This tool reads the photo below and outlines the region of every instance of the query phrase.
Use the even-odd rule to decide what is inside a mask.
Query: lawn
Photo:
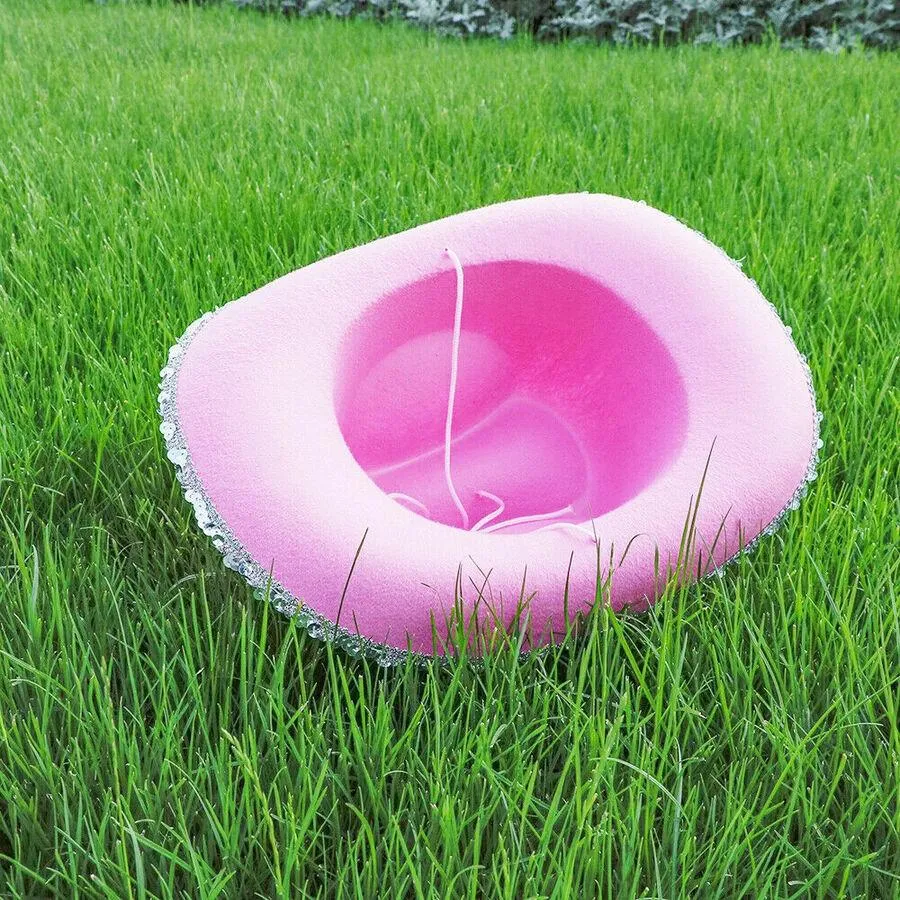
[[[12,2],[0,6],[0,896],[14,898],[486,897],[889,898],[900,894],[900,600],[898,596],[898,205],[896,144],[900,71],[897,55],[827,55],[776,49],[624,49],[442,40],[399,25],[265,17],[233,9]],[[168,347],[198,314],[323,256],[444,215],[512,197],[576,190],[621,193],[671,212],[740,259],[781,313],[810,362],[825,422],[819,480],[777,535],[714,579],[670,593],[651,614],[618,618],[600,610],[583,639],[519,660],[510,647],[485,662],[386,670],[317,641],[255,599],[194,526],[163,450],[156,411],[157,377]]]

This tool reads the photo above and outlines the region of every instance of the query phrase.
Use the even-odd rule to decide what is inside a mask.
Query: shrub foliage
[[[574,39],[617,42],[723,44],[758,43],[769,37],[788,47],[802,46],[831,51],[861,45],[888,49],[897,47],[900,37],[900,20],[894,0],[737,0],[230,0],[239,6],[298,16],[325,14],[337,17],[401,18],[433,31],[464,36],[481,35],[505,38],[524,31],[544,40]]]

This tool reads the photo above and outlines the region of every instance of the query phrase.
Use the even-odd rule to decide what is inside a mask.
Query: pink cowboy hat
[[[820,425],[808,368],[772,305],[722,251],[671,217],[645,205],[613,196],[578,194],[520,200],[463,213],[338,254],[293,272],[195,322],[171,351],[160,394],[161,428],[196,518],[230,565],[287,612],[301,615],[311,634],[337,638],[352,652],[371,651],[387,664],[408,653],[442,654],[452,610],[488,612],[494,623],[525,622],[527,646],[540,646],[566,630],[566,616],[586,611],[596,602],[599,559],[613,609],[642,608],[653,601],[679,556],[688,511],[695,516],[694,573],[719,566],[776,525],[814,476]]]

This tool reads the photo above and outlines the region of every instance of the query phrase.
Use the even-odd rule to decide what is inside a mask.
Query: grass
[[[0,897],[18,898],[483,897],[888,898],[900,895],[900,610],[898,606],[898,328],[897,56],[787,54],[774,48],[668,50],[441,41],[408,28],[321,20],[290,23],[226,9],[15,2],[0,7]],[[195,528],[162,452],[155,405],[157,375],[169,345],[198,314],[319,257],[459,210],[518,196],[573,190],[607,191],[645,200],[676,215],[743,260],[809,355],[825,423],[821,475],[802,506],[775,537],[716,579],[672,593],[646,617],[595,615],[585,640],[519,661],[508,648],[481,666],[384,670],[317,642],[255,600]]]

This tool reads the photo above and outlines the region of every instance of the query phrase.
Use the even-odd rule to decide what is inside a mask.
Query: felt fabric
[[[527,596],[531,645],[538,646],[565,629],[564,612],[585,611],[595,601],[598,550],[584,532],[533,522],[490,533],[465,531],[444,479],[443,454],[457,276],[445,248],[456,253],[466,274],[452,443],[453,482],[473,523],[504,503],[501,521],[571,507],[559,519],[597,531],[604,571],[614,559],[610,596],[613,608],[643,608],[658,595],[659,579],[677,558],[686,518],[710,457],[697,519],[696,551],[720,564],[760,534],[795,501],[814,459],[819,426],[807,368],[778,316],[755,286],[723,252],[673,218],[642,204],[606,195],[575,194],[520,200],[463,213],[320,260],[223,307],[195,331],[180,361],[174,388],[178,430],[207,500],[244,549],[281,587],[330,621],[379,644],[430,654],[461,589],[463,606],[508,622]],[[346,592],[344,583],[365,532],[365,539]]]

